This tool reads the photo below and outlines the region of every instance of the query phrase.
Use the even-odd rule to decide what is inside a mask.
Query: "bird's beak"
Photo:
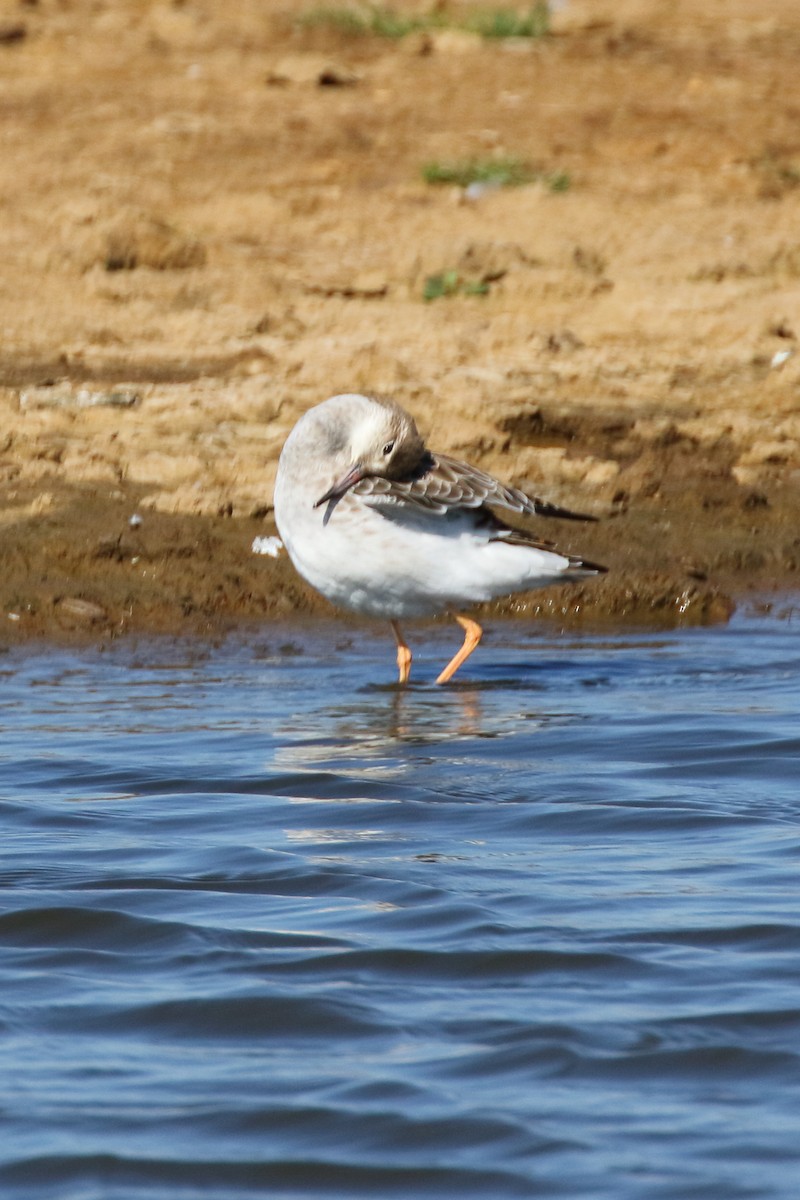
[[[358,462],[333,484],[314,504],[314,509],[329,501],[341,498],[349,489],[365,477],[364,467]]]

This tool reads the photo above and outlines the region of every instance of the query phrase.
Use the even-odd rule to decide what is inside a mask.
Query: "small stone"
[[[92,624],[105,619],[107,614],[101,606],[92,602],[76,597],[69,597],[57,601],[57,607],[60,612],[77,621]]]
[[[359,272],[352,279],[343,279],[335,278],[310,282],[306,286],[308,292],[328,296],[340,296],[346,298],[379,298],[385,295],[389,289],[388,281],[383,272],[376,270]]]
[[[601,487],[606,485],[616,478],[620,471],[619,463],[613,460],[598,460],[589,466],[584,477],[584,482],[590,486]]]
[[[468,203],[475,203],[487,196],[501,190],[502,186],[501,182],[497,180],[490,180],[486,181],[474,181],[470,183],[464,188],[463,192],[458,193],[458,199]]]
[[[585,348],[582,340],[569,329],[564,329],[551,333],[548,337],[546,343],[547,350],[554,354],[567,353]]]
[[[273,86],[282,86],[295,84],[317,86],[353,86],[359,83],[361,77],[355,72],[322,56],[313,54],[300,54],[283,57],[273,66],[267,77],[267,83]]]
[[[793,356],[794,352],[792,349],[784,349],[774,353],[770,361],[770,367],[773,369],[780,369]]]
[[[359,81],[359,76],[355,73],[339,67],[333,66],[328,66],[321,71],[318,77],[317,82],[318,86],[332,87],[347,86],[355,86]]]
[[[28,33],[26,25],[20,22],[4,22],[0,24],[0,45],[11,45],[20,42],[26,38]]]

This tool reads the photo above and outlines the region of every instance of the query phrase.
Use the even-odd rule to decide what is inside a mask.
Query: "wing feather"
[[[519,546],[556,553],[567,559],[571,567],[581,569],[591,573],[603,574],[607,573],[607,568],[597,563],[558,549],[551,541],[537,538],[521,530],[504,528],[498,523],[494,535],[488,540]]]
[[[583,521],[596,521],[595,517],[565,509],[506,485],[487,473],[471,465],[445,455],[428,455],[425,469],[406,479],[395,480],[376,476],[366,477],[352,487],[351,492],[376,505],[391,504],[426,512],[444,513],[460,508],[476,509],[486,506],[507,509],[517,513]]]

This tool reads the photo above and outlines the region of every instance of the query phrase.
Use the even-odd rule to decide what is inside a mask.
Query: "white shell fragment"
[[[258,537],[254,538],[251,549],[254,554],[265,555],[270,557],[277,558],[284,548],[283,542],[277,536],[269,536],[267,537]]]
[[[794,352],[792,349],[784,349],[774,353],[770,362],[771,369],[778,369],[784,365],[792,356]]]

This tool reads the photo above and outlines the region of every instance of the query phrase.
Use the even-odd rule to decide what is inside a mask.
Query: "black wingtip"
[[[535,513],[539,515],[550,518],[555,518],[575,521],[595,523],[600,519],[593,515],[574,512],[546,502],[536,501],[535,506]]]

